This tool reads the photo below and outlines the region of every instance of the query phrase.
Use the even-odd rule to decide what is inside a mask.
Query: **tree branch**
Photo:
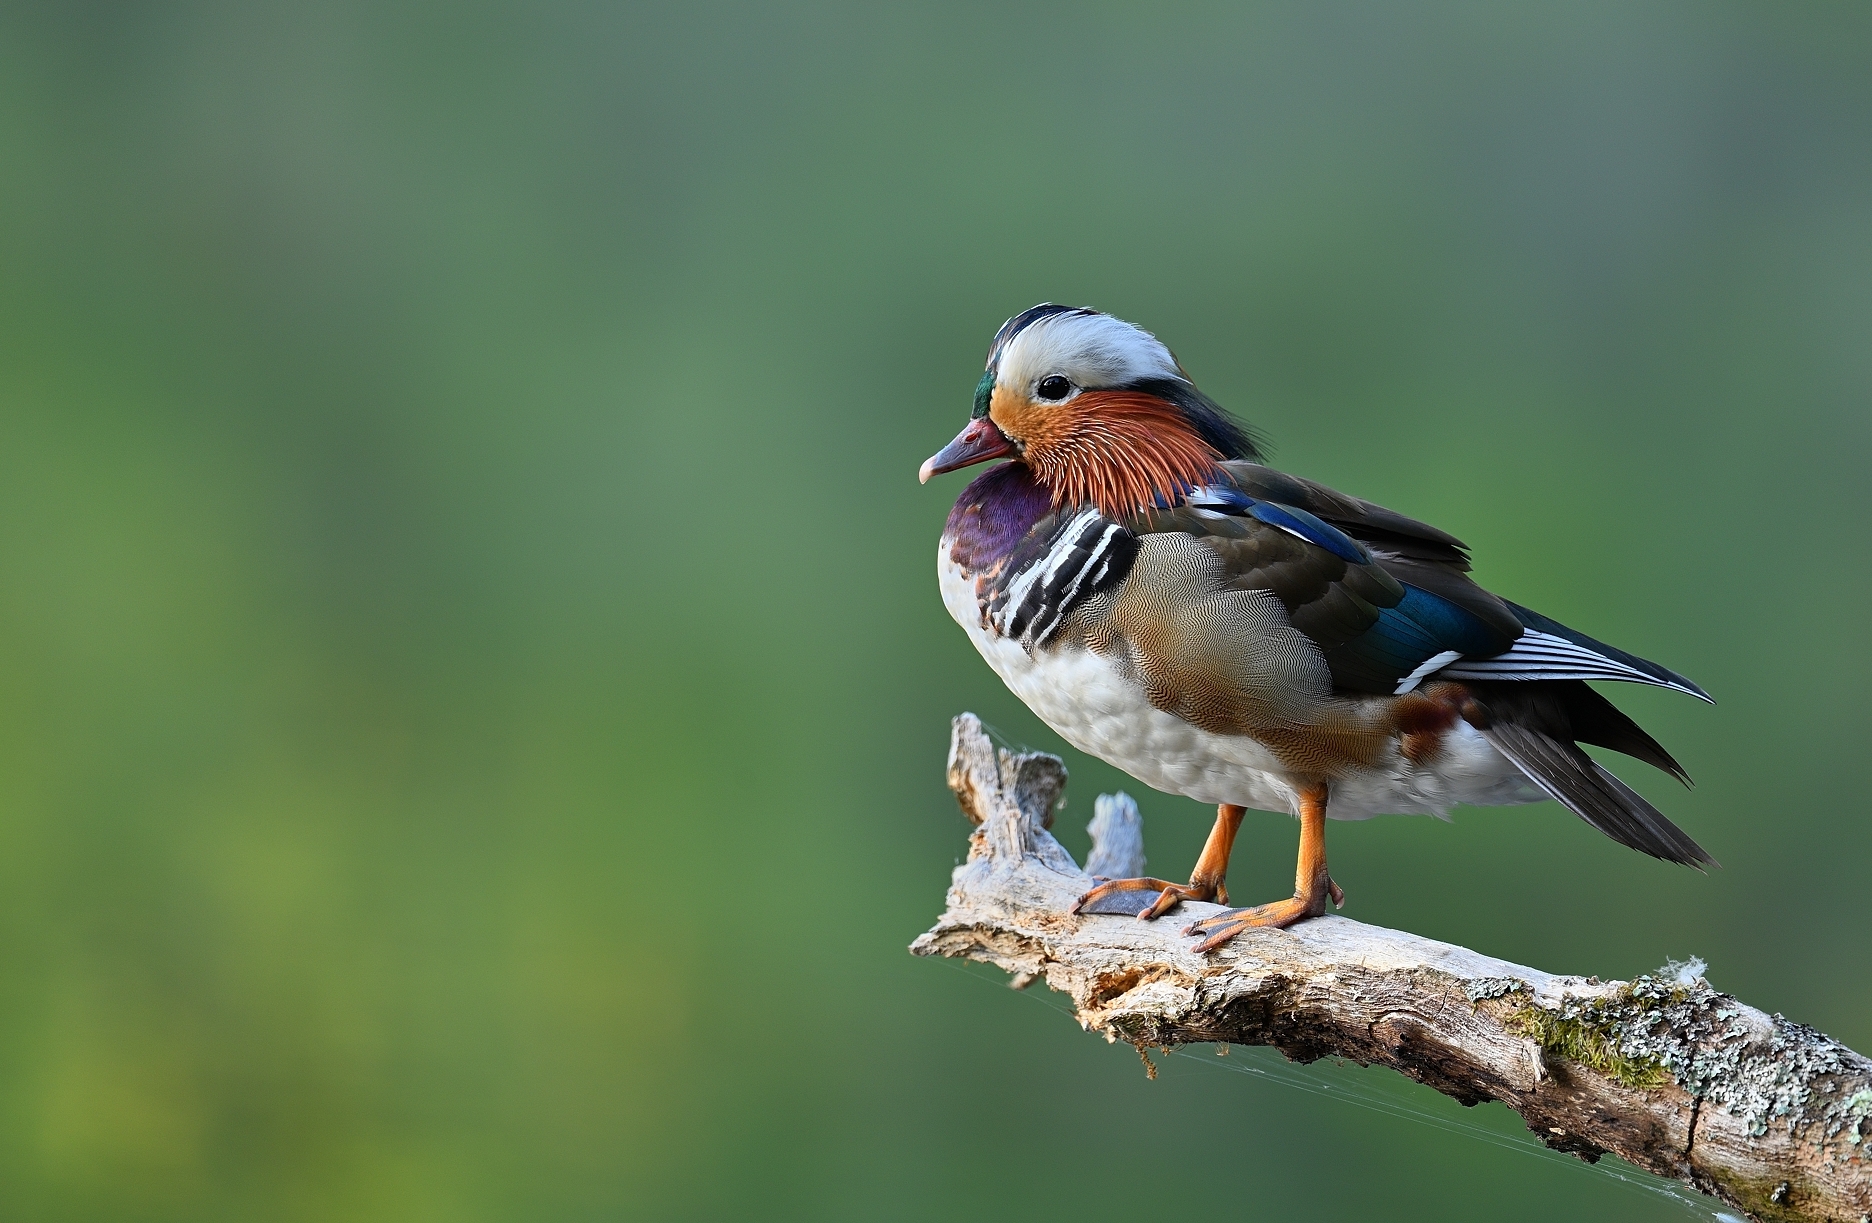
[[[1017,986],[1038,977],[1072,998],[1081,1027],[1139,1047],[1211,1042],[1271,1045],[1296,1062],[1331,1056],[1391,1068],[1467,1104],[1496,1099],[1516,1111],[1547,1145],[1594,1161],[1607,1150],[1656,1175],[1677,1179],[1761,1220],[1821,1220],[1862,1223],[1872,1214],[1872,1062],[1811,1028],[1765,1014],[1709,987],[1696,963],[1627,982],[1559,976],[1405,933],[1326,915],[1286,930],[1252,930],[1205,957],[1178,930],[1219,906],[1187,903],[1175,918],[1154,922],[1067,913],[1092,880],[1048,832],[1067,774],[1058,757],[997,751],[972,713],[954,720],[948,780],[975,829],[967,862],[956,869],[942,919],[911,946],[913,953],[983,960],[1015,973]],[[1103,874],[1138,874],[1143,866],[1141,822],[1128,798],[1100,798],[1091,858]]]

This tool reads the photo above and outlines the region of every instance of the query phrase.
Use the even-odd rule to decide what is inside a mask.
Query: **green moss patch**
[[[1636,1090],[1650,1090],[1668,1085],[1674,1080],[1661,1063],[1651,1059],[1631,1057],[1618,1050],[1616,1034],[1584,1015],[1571,1016],[1531,1005],[1512,1013],[1503,1023],[1508,1029],[1535,1041],[1545,1054],[1586,1066],[1619,1084]]]

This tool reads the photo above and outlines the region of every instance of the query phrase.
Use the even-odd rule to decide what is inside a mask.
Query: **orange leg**
[[[1231,804],[1221,804],[1213,827],[1187,885],[1149,877],[1114,880],[1102,884],[1081,896],[1070,911],[1075,913],[1136,914],[1140,920],[1153,919],[1185,900],[1227,902],[1225,879],[1232,847],[1246,808]],[[1148,900],[1142,893],[1158,893]]]
[[[1215,949],[1245,930],[1254,927],[1284,928],[1307,918],[1323,915],[1329,895],[1336,905],[1343,904],[1343,893],[1329,876],[1324,841],[1324,826],[1328,796],[1327,785],[1320,783],[1299,789],[1299,814],[1301,832],[1293,898],[1250,908],[1235,909],[1190,924],[1183,933],[1204,936],[1194,949],[1202,953]]]

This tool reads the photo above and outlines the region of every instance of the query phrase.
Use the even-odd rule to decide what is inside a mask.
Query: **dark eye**
[[[1064,376],[1053,375],[1045,378],[1038,384],[1037,393],[1042,400],[1059,401],[1067,397],[1071,391],[1071,384]]]

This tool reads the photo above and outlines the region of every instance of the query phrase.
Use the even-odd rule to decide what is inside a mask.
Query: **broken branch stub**
[[[1811,1029],[1717,993],[1691,965],[1625,982],[1556,975],[1402,932],[1326,915],[1285,930],[1251,930],[1206,957],[1178,930],[1221,907],[1187,901],[1175,920],[1152,922],[1067,912],[1093,881],[1047,831],[1067,775],[1058,757],[996,750],[972,713],[954,719],[948,778],[974,828],[968,860],[954,872],[943,917],[910,947],[914,953],[981,960],[1069,995],[1082,1027],[1140,1047],[1205,1042],[1269,1045],[1302,1063],[1329,1056],[1390,1067],[1467,1104],[1496,1099],[1514,1110],[1547,1145],[1592,1160],[1609,1151],[1656,1175],[1676,1179],[1762,1220],[1821,1220],[1859,1223],[1872,1215],[1872,1061]],[[1121,798],[1100,802],[1088,864],[1113,877],[1141,873],[1144,847],[1135,805]]]
[[[1134,800],[1122,792],[1115,795],[1099,795],[1095,802],[1095,816],[1086,828],[1094,845],[1083,868],[1088,875],[1110,879],[1142,877],[1147,864],[1143,844],[1141,815]]]

